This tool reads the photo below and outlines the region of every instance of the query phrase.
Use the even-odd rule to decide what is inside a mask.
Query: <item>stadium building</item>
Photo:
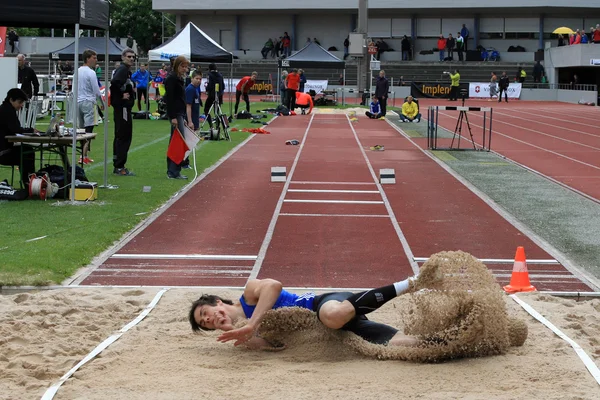
[[[381,62],[401,60],[400,42],[405,34],[413,41],[413,60],[418,61],[437,61],[439,57],[437,53],[428,54],[436,45],[439,35],[457,34],[464,23],[471,33],[466,49],[474,49],[478,46],[497,49],[503,62],[533,62],[535,52],[550,46],[557,46],[556,35],[552,35],[553,29],[564,26],[587,31],[600,23],[600,9],[588,0],[573,0],[567,3],[554,0],[506,0],[499,2],[488,2],[480,0],[451,1],[447,0],[423,0],[416,2],[401,2],[389,0],[370,0],[369,5],[368,34],[372,39],[384,39],[394,51],[382,53]],[[192,21],[224,47],[232,51],[241,59],[261,59],[260,51],[268,38],[277,38],[287,31],[292,39],[292,51],[303,47],[308,38],[317,38],[323,47],[338,49],[332,52],[339,56],[343,55],[343,43],[348,34],[357,28],[358,0],[304,0],[300,2],[288,2],[277,0],[242,1],[238,0],[153,0],[154,10],[175,14],[177,29]]]

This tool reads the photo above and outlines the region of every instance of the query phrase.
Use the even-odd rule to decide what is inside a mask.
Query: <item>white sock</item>
[[[405,293],[409,290],[410,286],[410,282],[415,279],[411,277],[407,279],[393,284],[396,291],[397,296],[399,296]]]

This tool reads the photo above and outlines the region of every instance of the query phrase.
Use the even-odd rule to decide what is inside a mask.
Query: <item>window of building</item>
[[[479,27],[481,39],[504,39],[504,18],[481,18]]]

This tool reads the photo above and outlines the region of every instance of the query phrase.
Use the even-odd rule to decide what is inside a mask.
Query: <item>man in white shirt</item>
[[[96,125],[95,116],[96,105],[98,100],[101,102],[100,109],[103,110],[102,97],[99,87],[95,70],[97,62],[97,53],[87,48],[83,53],[84,65],[78,68],[78,96],[77,100],[78,104],[79,126],[85,128],[86,133],[92,133],[95,125]],[[84,145],[82,159],[83,163],[87,164],[93,162],[86,156],[89,149],[89,142]]]

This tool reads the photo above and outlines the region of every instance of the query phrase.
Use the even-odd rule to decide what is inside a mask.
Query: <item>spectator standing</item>
[[[506,73],[506,71],[503,71],[499,81],[499,89],[498,102],[501,102],[502,98],[502,93],[504,92],[505,97],[505,101],[508,102],[508,94],[507,94],[509,86],[509,79]]]
[[[248,93],[251,89],[256,81],[258,74],[257,72],[252,72],[251,76],[246,76],[241,79],[238,83],[236,87],[236,100],[234,112],[236,116],[238,113],[238,108],[242,95],[246,105],[246,111],[250,114],[250,102]]]
[[[464,41],[464,51],[467,51],[468,49],[468,41],[470,38],[470,33],[467,27],[466,28],[466,24],[463,24],[460,33]]]
[[[278,38],[280,39],[276,39],[274,47],[272,54],[272,58],[275,58],[276,56],[278,59],[283,52],[282,45],[282,41],[283,37]]]
[[[299,77],[300,75],[299,90],[300,92],[304,93],[305,85],[307,81],[305,74],[303,69],[299,69],[298,71]]]
[[[370,103],[370,107],[369,111],[365,112],[365,115],[371,119],[378,119],[382,117],[380,104],[378,99],[374,94],[372,97],[372,102]]]
[[[13,88],[8,91],[6,97],[0,107],[0,165],[17,166],[21,166],[20,170],[21,180],[24,188],[28,188],[29,182],[29,175],[35,172],[35,153],[29,151],[21,153],[21,149],[5,139],[6,136],[11,136],[19,134],[35,132],[33,128],[22,128],[18,118],[17,113],[24,105],[28,98],[24,91],[17,88]]]
[[[269,38],[262,48],[261,52],[263,59],[267,59],[268,54],[271,52],[272,52],[274,46],[273,42],[271,38]]]
[[[37,76],[35,72],[30,66],[26,65],[26,57],[22,54],[17,55],[18,65],[18,83],[21,84],[21,88],[25,93],[30,100],[33,95],[37,95],[39,91],[39,82]]]
[[[114,64],[114,68],[111,74],[111,81],[112,79],[113,78],[116,71],[120,66],[121,64],[121,62],[117,61]]]
[[[563,35],[561,34],[559,34],[558,37],[558,45],[557,43],[558,47],[560,47],[565,46],[565,40]]]
[[[492,101],[494,96],[498,95],[497,94],[497,77],[494,71],[491,74],[491,78],[489,87],[490,97],[489,101]]]
[[[193,70],[191,73],[192,77],[191,82],[186,88],[185,92],[186,106],[186,112],[188,127],[193,128],[196,132],[200,127],[200,108],[202,104],[201,95],[201,87],[202,73],[198,70]]]
[[[593,41],[596,44],[600,44],[600,24],[597,24],[594,32]]]
[[[289,37],[288,32],[284,32],[284,36],[283,36],[282,41],[283,55],[288,58],[291,54],[291,38]]]
[[[126,48],[122,53],[122,61],[119,67],[114,72],[110,88],[111,103],[114,111],[113,118],[114,118],[115,134],[113,145],[113,173],[118,176],[134,176],[135,174],[126,168],[128,153],[132,139],[132,132],[133,128],[131,111],[135,102],[134,84],[131,80],[131,73],[130,68],[133,66],[136,55],[132,49]]]
[[[349,40],[349,36],[347,36],[343,43],[344,51],[344,60],[348,57],[349,53],[349,47],[350,43]]]
[[[460,32],[457,33],[456,43],[456,47],[458,55],[459,61],[463,62],[463,60],[464,40]]]
[[[448,59],[451,61],[453,61],[453,52],[455,48],[456,44],[456,41],[450,33],[446,41],[446,47],[448,51]]]
[[[97,124],[95,114],[98,102],[100,102],[100,108],[103,109],[102,96],[98,84],[97,76],[95,72],[95,68],[97,63],[97,53],[87,48],[83,53],[83,59],[84,65],[78,69],[78,94],[77,98],[79,127],[84,127],[86,133],[92,133],[95,125]],[[89,145],[89,141],[83,145],[82,157],[81,161],[86,165],[94,161],[88,157]]]
[[[185,120],[187,108],[186,103],[186,98],[184,86],[184,81],[188,70],[189,62],[185,56],[180,55],[175,59],[171,73],[167,77],[165,81],[165,100],[167,108],[167,115],[171,123],[170,137],[170,141],[177,128],[182,135],[187,124]],[[185,161],[178,165],[167,156],[167,177],[170,179],[187,179],[187,176],[181,174],[182,165]]]
[[[439,51],[439,58],[440,62],[443,62],[445,58],[445,50],[447,46],[446,41],[446,40],[443,35],[444,34],[440,34],[439,38],[437,42],[437,47]]]
[[[9,45],[11,46],[11,53],[15,53],[15,47],[18,52],[19,50],[19,45],[18,47],[19,40],[19,36],[14,29],[13,29],[9,31],[8,36]]]
[[[583,31],[582,30],[581,37],[581,44],[588,44],[589,42],[587,34]]]
[[[407,62],[410,58],[411,48],[411,44],[409,38],[405,34],[401,42],[402,60]]]
[[[300,76],[298,73],[297,69],[292,69],[292,72],[287,75],[286,80],[286,94],[287,106],[290,112],[295,109],[296,93],[299,89],[300,81]]]
[[[286,92],[288,71],[287,70],[283,70],[281,74],[280,81],[280,88],[279,86],[281,104],[287,106]]]
[[[389,81],[385,75],[385,71],[380,69],[379,76],[376,82],[375,95],[378,99],[381,107],[381,116],[385,117],[387,109],[387,101],[390,85]]]
[[[572,81],[570,83],[572,91],[578,89],[579,82],[579,78],[577,74],[574,74]]]
[[[541,83],[542,77],[544,74],[544,68],[541,64],[540,61],[537,61],[533,68],[533,79],[534,83]]]
[[[519,77],[518,81],[521,83],[524,83],[527,75],[525,69],[522,67],[520,67]]]
[[[148,87],[152,78],[150,71],[146,69],[146,64],[140,64],[140,68],[133,74],[131,79],[135,83],[136,87],[137,97],[138,110],[142,112],[141,102],[141,98],[144,97],[144,104],[148,103]]]
[[[344,78],[343,74],[340,74],[340,76],[338,82],[340,86],[344,86]]]

